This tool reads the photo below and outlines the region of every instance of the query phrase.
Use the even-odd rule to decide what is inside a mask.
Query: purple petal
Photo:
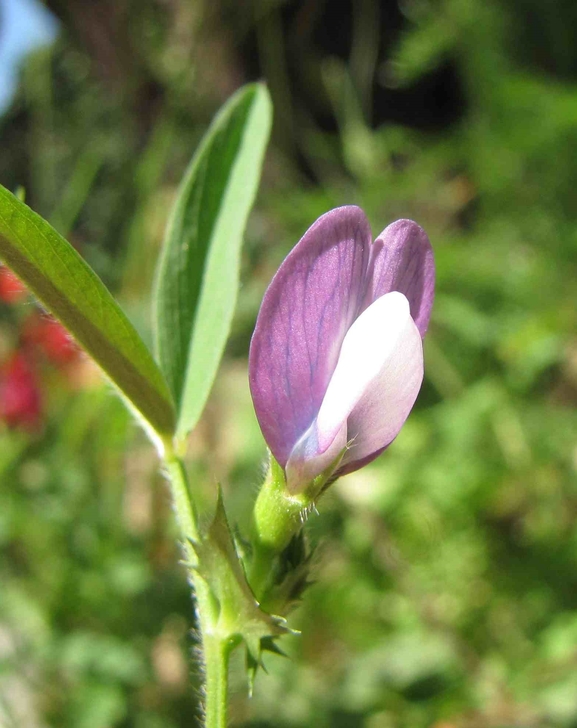
[[[363,299],[371,244],[370,226],[362,210],[354,206],[346,206],[329,211],[315,222],[284,261],[266,291],[252,338],[249,357],[249,381],[256,413],[265,439],[277,461],[283,468],[295,444],[307,430],[316,416],[336,365],[344,336],[357,315]]]
[[[365,307],[381,296],[392,291],[402,292],[409,300],[411,315],[423,337],[428,327],[434,294],[435,272],[433,254],[428,237],[423,229],[411,220],[401,219],[389,225],[376,240],[372,248],[369,274],[371,278],[365,303]]]

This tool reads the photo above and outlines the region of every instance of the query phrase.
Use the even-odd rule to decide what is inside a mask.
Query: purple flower
[[[281,265],[265,294],[250,347],[249,364],[250,386],[258,421],[272,454],[285,471],[289,490],[294,493],[301,491],[321,473],[339,475],[355,471],[378,456],[397,436],[417,397],[423,378],[422,338],[427,330],[434,294],[434,266],[432,250],[426,233],[411,220],[399,220],[389,225],[373,243],[367,216],[357,206],[344,206],[325,213],[309,229]]]

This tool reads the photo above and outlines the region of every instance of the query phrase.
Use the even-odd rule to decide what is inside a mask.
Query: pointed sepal
[[[262,666],[262,651],[280,652],[273,641],[284,634],[293,633],[283,617],[273,615],[262,609],[255,597],[247,581],[244,570],[226,514],[221,490],[219,488],[215,515],[208,529],[200,541],[190,542],[198,560],[192,569],[208,586],[217,608],[216,629],[222,638],[235,642],[244,642],[247,653],[247,669],[250,686],[254,680],[254,676],[259,665]]]
[[[286,653],[278,647],[275,641],[278,637],[270,636],[261,638],[258,655],[256,658],[248,649],[246,655],[246,667],[248,679],[248,689],[249,697],[252,697],[256,676],[260,667],[266,673],[268,672],[263,660],[263,653],[268,652],[284,657],[288,657]],[[292,630],[290,630],[294,634],[299,634]]]

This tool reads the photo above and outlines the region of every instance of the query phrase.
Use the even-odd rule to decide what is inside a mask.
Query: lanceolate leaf
[[[184,435],[194,427],[203,409],[218,368],[229,331],[237,295],[241,244],[247,218],[256,194],[264,154],[270,131],[272,111],[269,93],[264,85],[254,84],[243,88],[229,100],[217,116],[197,151],[183,180],[167,231],[156,283],[156,344],[161,366],[170,385],[178,410],[177,434]]]
[[[160,435],[170,435],[174,430],[174,411],[169,390],[161,373],[144,343],[102,282],[71,245],[42,218],[0,185],[0,256],[17,274],[40,300],[67,328],[100,366],[129,402]]]

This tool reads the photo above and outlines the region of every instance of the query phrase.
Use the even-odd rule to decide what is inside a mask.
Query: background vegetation
[[[334,485],[309,525],[316,552],[316,582],[291,620],[302,636],[284,640],[291,659],[270,656],[250,702],[238,668],[232,713],[239,725],[257,727],[476,728],[567,728],[577,726],[577,311],[577,9],[572,0],[394,0],[327,3],[319,1],[49,0],[46,4],[61,21],[58,41],[26,58],[15,102],[1,119],[0,181],[9,188],[24,187],[28,203],[68,236],[116,293],[138,328],[148,337],[150,283],[170,201],[192,151],[219,104],[246,79],[266,78],[275,101],[275,137],[246,239],[241,297],[227,356],[205,416],[193,437],[192,475],[209,511],[219,479],[241,528],[245,527],[266,452],[251,406],[245,369],[248,344],[262,294],[276,267],[312,221],[330,207],[354,202],[366,209],[376,234],[396,217],[412,217],[427,230],[436,250],[438,292],[426,348],[426,380],[416,408],[394,446],[374,464]],[[0,384],[3,422],[0,435],[0,723],[8,728],[174,728],[192,725],[196,706],[191,603],[178,557],[167,494],[151,447],[88,363],[47,326],[34,305],[0,280]]]

